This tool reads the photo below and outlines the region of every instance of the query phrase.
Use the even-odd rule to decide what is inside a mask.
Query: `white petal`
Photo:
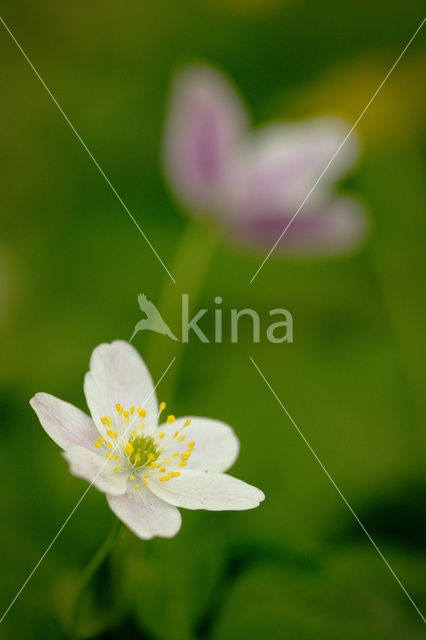
[[[298,123],[269,125],[260,130],[242,147],[238,164],[239,174],[230,186],[234,201],[235,215],[241,217],[250,217],[251,212],[284,210],[291,216],[293,215],[341,145],[350,127],[347,123],[337,118],[328,117],[314,119]],[[319,184],[304,203],[302,213],[308,211],[324,200],[324,195],[330,192],[331,186],[353,166],[358,156],[358,147],[356,136],[351,136],[337,154],[324,174]]]
[[[132,406],[136,408],[141,407],[147,411],[145,434],[156,428],[158,414],[158,406],[152,378],[138,351],[127,342],[123,341],[115,341],[110,344],[102,344],[95,348],[92,354],[90,362],[90,371],[85,375],[84,388],[87,402],[95,424],[103,434],[103,430],[100,419],[107,414],[113,418],[116,414],[115,404],[120,403],[126,411]]]
[[[150,479],[149,486],[153,493],[163,500],[175,506],[190,509],[203,509],[215,511],[228,510],[243,510],[257,507],[264,498],[263,492],[253,486],[226,474],[186,470],[177,478],[173,478],[169,481],[162,482],[158,479]]]
[[[119,496],[107,495],[107,499],[110,507],[117,516],[122,521],[139,537],[143,539],[150,539],[155,536],[168,537],[173,537],[179,530],[181,526],[181,516],[177,508],[166,503],[154,495],[145,486],[138,490],[130,489],[127,494]]]
[[[331,255],[349,252],[361,245],[368,232],[368,218],[364,209],[358,201],[354,199],[341,197],[335,199],[329,204],[318,209],[308,216],[301,216],[300,219],[296,218],[289,228],[277,247],[278,251],[303,255]]]
[[[37,394],[30,400],[30,404],[36,413],[42,426],[48,434],[60,447],[64,449],[73,444],[84,446],[93,446],[94,441],[99,436],[91,418],[74,406],[51,395],[43,392]]]
[[[224,182],[234,161],[235,149],[246,128],[247,119],[244,107],[232,85],[225,76],[213,68],[206,65],[195,65],[180,73],[174,83],[171,104],[166,129],[164,148],[165,167],[171,185],[186,206],[195,213],[210,213],[220,207]]]
[[[239,239],[254,246],[267,249],[274,245],[282,235],[280,240],[276,247],[276,251],[290,255],[305,256],[316,256],[331,255],[348,252],[361,245],[368,232],[368,220],[365,210],[355,199],[347,198],[335,198],[331,203],[318,207],[307,215],[302,211],[293,220],[290,211],[277,211],[259,210],[256,216],[234,227],[233,231]]]
[[[71,473],[90,482],[101,491],[116,495],[120,495],[126,492],[128,477],[128,473],[120,472],[115,472],[113,470],[117,463],[106,460],[104,456],[98,453],[76,445],[72,445],[62,454],[69,463]]]
[[[178,419],[170,425],[162,425],[158,428],[172,435],[180,430],[185,437],[184,441],[178,443],[178,437],[168,440],[163,457],[167,457],[175,452],[184,453],[187,449],[189,442],[195,442],[194,448],[187,464],[187,469],[196,469],[202,471],[224,472],[234,464],[239,452],[239,441],[231,427],[223,422],[201,417],[191,417],[191,424],[184,428],[185,418]]]

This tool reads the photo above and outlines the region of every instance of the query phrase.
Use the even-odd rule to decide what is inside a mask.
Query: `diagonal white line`
[[[366,105],[345,137],[338,148],[332,156],[319,176],[280,235],[250,280],[251,285],[259,273],[276,248],[279,243],[310,196],[338,154],[347,141],[370,106],[382,88],[421,29],[426,19],[424,18],[386,75],[383,80],[375,91]]]
[[[85,490],[61,526],[36,564],[4,612],[0,619],[0,624],[1,624],[35,573],[64,529],[71,518],[80,505],[91,488],[99,475],[108,462],[108,459],[100,468],[91,482]],[[146,399],[145,398],[145,404],[149,398],[150,398],[174,362],[176,358],[174,357],[169,364]],[[126,434],[125,432],[117,442],[117,446]]]
[[[282,402],[252,357],[249,357],[252,363],[279,404],[295,428],[326,475],[357,522],[387,567],[409,600],[425,624],[426,620],[421,611],[412,598],[377,545],[368,531],[356,513],[349,503],[336,483],[329,473],[317,454],[308,441]]]
[[[7,25],[0,15],[0,20],[4,27],[33,71],[56,106],[87,153],[122,206],[139,231],[142,236],[172,281],[176,284],[175,280],[156,250],[120,196],[116,189],[107,176],[68,117],[47,85]]]

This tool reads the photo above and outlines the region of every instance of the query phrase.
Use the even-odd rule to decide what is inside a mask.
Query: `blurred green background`
[[[420,608],[425,611],[425,481],[424,472],[426,400],[423,373],[425,310],[425,145],[424,108],[425,32],[420,33],[358,127],[363,157],[344,185],[367,204],[373,226],[366,246],[350,257],[320,261],[271,259],[252,286],[247,283],[263,257],[220,241],[196,306],[212,308],[215,295],[223,296],[223,309],[253,307],[266,319],[269,308],[286,307],[294,317],[294,344],[252,344],[248,325],[238,344],[188,344],[178,365],[175,395],[166,377],[158,392],[176,415],[191,413],[223,419],[235,427],[243,447],[232,473],[264,489],[266,500],[256,511],[231,513],[183,512],[183,527],[176,539],[142,542],[127,532],[93,584],[81,628],[82,636],[94,638],[199,639],[230,640],[248,638],[412,640],[424,637],[424,624],[249,361],[252,355]],[[423,18],[421,1],[406,0],[403,6],[383,1],[226,0],[52,2],[2,2],[3,17],[168,266],[190,223],[177,209],[163,181],[159,155],[169,82],[177,65],[201,58],[222,67],[233,77],[250,105],[255,126],[272,118],[297,119],[330,112],[354,121]],[[140,315],[135,297],[141,291],[157,303],[168,278],[6,32],[0,27],[1,104],[0,352],[1,610],[6,608],[88,484],[71,476],[57,448],[41,428],[27,401],[36,391],[46,391],[86,409],[82,385],[91,351],[99,342],[129,337]],[[113,519],[103,496],[92,488],[0,627],[1,638],[62,638],[82,568],[107,535]],[[169,338],[139,334],[133,341],[157,379],[177,347]],[[173,330],[180,326],[178,308],[167,319]],[[197,254],[188,253],[188,272],[197,269]],[[203,324],[211,335],[212,313]],[[186,291],[186,282],[177,282],[177,293]]]

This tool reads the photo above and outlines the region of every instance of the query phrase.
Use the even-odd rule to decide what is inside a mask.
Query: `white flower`
[[[155,536],[173,537],[181,527],[181,515],[177,508],[217,510],[242,510],[256,507],[264,498],[262,491],[231,476],[224,473],[236,460],[239,449],[239,441],[230,427],[219,421],[197,417],[176,419],[170,414],[162,425],[157,424],[165,403],[158,405],[151,376],[138,352],[128,342],[116,341],[110,344],[100,344],[92,353],[89,372],[85,376],[84,389],[91,418],[74,406],[46,393],[37,393],[30,402],[44,429],[61,448],[73,474],[89,481],[105,493],[112,511],[140,538],[149,539]]]

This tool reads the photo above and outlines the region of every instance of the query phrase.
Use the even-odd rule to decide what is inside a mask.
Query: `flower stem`
[[[88,587],[97,570],[98,570],[112,550],[117,542],[125,526],[118,519],[115,520],[112,528],[109,534],[103,543],[92,557],[86,566],[81,576],[79,589],[74,604],[71,618],[70,631],[69,636],[71,640],[78,638],[78,629],[82,608]]]
[[[218,229],[206,221],[194,220],[189,223],[178,244],[171,266],[171,270],[175,277],[176,285],[166,278],[156,306],[167,323],[172,317],[172,330],[178,335],[179,341],[173,341],[165,336],[158,334],[151,334],[147,352],[148,360],[153,363],[153,367],[160,373],[167,367],[172,358],[176,357],[174,364],[168,372],[162,386],[169,402],[173,401],[182,356],[185,346],[180,340],[179,333],[177,327],[181,320],[182,293],[188,294],[188,310],[190,316],[196,304],[203,284],[220,239]]]

